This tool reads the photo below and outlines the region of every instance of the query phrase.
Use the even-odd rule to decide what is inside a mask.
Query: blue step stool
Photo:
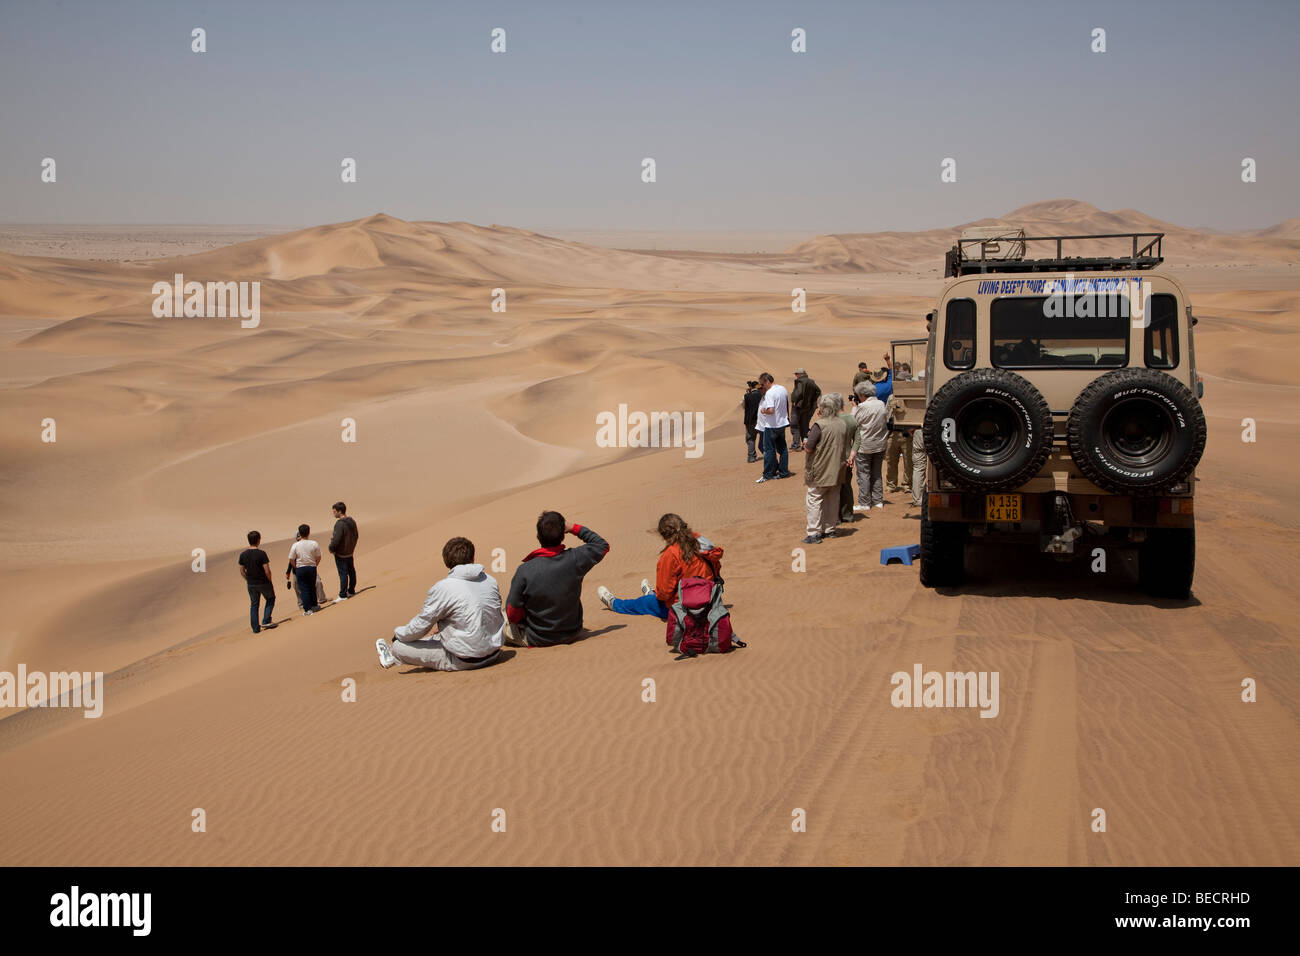
[[[920,548],[919,544],[885,548],[881,550],[880,561],[881,565],[888,565],[892,560],[897,560],[903,564],[910,566],[919,555]]]

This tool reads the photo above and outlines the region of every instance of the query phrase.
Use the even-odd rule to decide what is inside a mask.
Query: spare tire
[[[1202,456],[1206,441],[1206,422],[1203,410],[1191,390],[1169,374],[1143,368],[1127,368],[1108,372],[1095,380],[1077,397],[1068,420],[1068,443],[1074,462],[1084,477],[1107,492],[1152,496],[1187,478]]]
[[[939,388],[927,406],[923,427],[923,437],[930,460],[959,488],[972,491],[999,491],[1021,486],[1040,471],[1052,448],[1053,428],[1051,410],[1040,392],[1025,378],[1003,369],[981,368],[960,374]]]

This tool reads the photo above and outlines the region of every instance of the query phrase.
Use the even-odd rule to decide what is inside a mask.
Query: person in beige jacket
[[[885,449],[885,483],[888,491],[893,492],[901,491],[910,493],[912,484],[913,460],[912,434],[901,431],[889,431]],[[892,395],[886,404],[887,420],[893,420],[902,402],[896,395]],[[900,475],[899,463],[900,457],[902,461],[902,469]]]
[[[802,543],[820,543],[824,537],[834,536],[839,513],[839,489],[842,471],[849,458],[850,430],[847,424],[839,415],[843,404],[833,393],[821,396],[818,405],[819,418],[811,427],[803,448],[806,455],[805,465],[807,536]]]

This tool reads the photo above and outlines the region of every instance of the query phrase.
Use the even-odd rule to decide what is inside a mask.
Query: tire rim
[[[1150,468],[1166,458],[1173,443],[1175,430],[1172,418],[1167,410],[1158,404],[1147,399],[1136,398],[1119,402],[1105,413],[1100,424],[1100,442],[1107,455],[1123,466],[1135,469]]]
[[[992,467],[1003,463],[1015,455],[1023,445],[1025,432],[1022,417],[1017,408],[1005,401],[994,397],[982,397],[972,401],[961,411],[956,443],[961,454],[967,461],[986,467]]]

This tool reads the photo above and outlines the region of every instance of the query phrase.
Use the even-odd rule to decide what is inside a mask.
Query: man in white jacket
[[[475,550],[472,541],[456,536],[446,543],[441,554],[450,573],[429,590],[421,610],[407,625],[396,628],[391,646],[382,638],[375,642],[382,668],[390,668],[400,663],[444,671],[458,671],[485,667],[500,661],[503,636],[502,600],[496,579],[484,573],[482,565],[474,563]],[[436,636],[427,636],[436,625]]]

